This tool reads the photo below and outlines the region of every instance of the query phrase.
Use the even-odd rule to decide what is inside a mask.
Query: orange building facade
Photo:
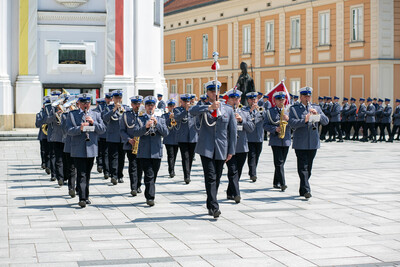
[[[240,62],[246,62],[249,67],[249,74],[253,77],[257,91],[265,93],[281,80],[286,78],[286,85],[291,93],[296,94],[301,87],[310,86],[314,88],[314,102],[318,96],[361,97],[400,98],[400,0],[271,0],[267,1],[255,0],[230,0],[226,1],[211,1],[207,4],[185,9],[166,12],[164,19],[164,64],[165,76],[171,97],[184,93],[194,93],[198,96],[204,93],[203,84],[214,77],[214,73],[211,69],[213,51],[218,51],[220,55],[218,79],[222,82],[222,93],[234,87],[240,74]]]

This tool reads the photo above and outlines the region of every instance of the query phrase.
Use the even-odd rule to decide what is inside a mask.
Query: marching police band
[[[341,105],[338,97],[319,97],[318,104],[311,103],[312,87],[300,88],[300,101],[296,95],[288,95],[283,91],[276,91],[271,99],[256,92],[250,92],[245,95],[235,88],[228,91],[226,104],[222,101],[219,91],[222,84],[214,80],[205,84],[206,92],[196,104],[195,95],[183,94],[179,96],[179,104],[173,99],[164,102],[162,94],[155,96],[132,96],[130,107],[122,104],[122,90],[117,90],[105,94],[104,98],[96,99],[96,108],[91,108],[92,97],[87,94],[71,96],[65,92],[54,91],[43,99],[43,105],[36,117],[36,126],[39,130],[38,139],[40,143],[41,166],[53,181],[57,180],[60,187],[67,183],[69,196],[79,196],[79,206],[83,208],[90,204],[89,193],[90,174],[96,158],[97,171],[103,174],[105,179],[111,178],[113,186],[123,182],[123,172],[126,154],[128,161],[128,171],[130,182],[130,193],[134,197],[141,192],[142,176],[144,176],[144,195],[148,206],[155,206],[155,186],[163,155],[163,144],[167,152],[168,171],[170,178],[174,178],[177,153],[181,150],[183,177],[186,184],[190,184],[192,166],[196,153],[200,155],[207,197],[206,204],[209,215],[217,218],[221,215],[217,195],[225,163],[227,167],[228,187],[226,191],[227,199],[241,203],[239,183],[244,165],[247,158],[251,182],[257,182],[257,169],[265,134],[269,133],[269,143],[273,156],[274,174],[271,186],[284,192],[287,188],[284,168],[290,145],[296,151],[298,175],[300,179],[299,194],[308,200],[311,196],[310,178],[314,159],[322,141],[329,142],[349,140],[366,142],[370,140],[374,143],[381,141],[392,142],[400,137],[400,99],[396,99],[396,108],[391,108],[389,98],[379,99],[361,98],[357,107],[355,98],[343,98]],[[247,99],[247,106],[242,106],[242,97]],[[290,98],[291,105],[285,107],[285,101]],[[362,139],[358,138],[362,128]]]

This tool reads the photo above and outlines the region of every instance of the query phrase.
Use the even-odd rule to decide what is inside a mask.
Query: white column
[[[285,25],[285,13],[282,11],[279,15],[279,34],[278,39],[279,37],[279,64],[280,66],[284,66],[285,64],[285,57],[286,49],[285,36],[286,32]]]
[[[218,51],[218,30],[217,26],[213,26],[213,51]]]
[[[256,68],[260,67],[261,59],[261,21],[260,17],[257,17],[255,20],[255,66]],[[259,13],[258,14],[259,16]]]
[[[306,11],[306,64],[312,64],[313,60],[313,14],[313,9],[311,8],[307,8]]]
[[[347,96],[344,95],[344,89],[345,85],[344,78],[344,66],[337,66],[336,69],[336,96],[341,97],[339,98],[348,97],[352,97],[351,95]]]
[[[0,131],[5,130],[12,130],[14,121],[13,118],[13,103],[14,103],[11,84],[10,79],[10,71],[8,67],[9,58],[11,49],[12,48],[8,46],[10,41],[8,35],[11,24],[9,24],[10,19],[9,12],[11,9],[11,0],[4,0],[0,2],[0,66]]]
[[[344,61],[344,3],[345,2],[341,1],[336,4],[336,61]]]
[[[19,27],[27,27],[28,31],[28,38],[27,42],[28,52],[26,59],[19,58],[20,64],[19,74],[16,83],[16,95],[15,93],[16,103],[15,127],[20,128],[35,128],[35,116],[42,106],[43,89],[37,72],[37,54],[38,50],[37,45],[37,10],[38,0],[30,0],[28,11],[27,20],[25,25],[19,25]],[[18,34],[20,37],[19,46],[23,45],[23,40],[20,34],[20,30],[18,30]],[[20,6],[28,3],[26,2],[20,2]],[[20,72],[24,71],[24,73]]]

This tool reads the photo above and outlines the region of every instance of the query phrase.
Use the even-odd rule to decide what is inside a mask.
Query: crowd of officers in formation
[[[217,193],[225,163],[228,177],[227,198],[237,203],[241,201],[239,185],[243,167],[247,158],[249,170],[248,175],[254,183],[257,179],[257,168],[264,141],[269,132],[269,144],[272,149],[275,169],[273,181],[273,187],[282,191],[286,190],[284,166],[290,145],[295,150],[300,181],[299,194],[308,200],[312,196],[309,182],[314,158],[322,140],[329,134],[327,141],[350,139],[350,130],[354,129],[353,140],[358,140],[358,131],[363,128],[363,141],[368,140],[367,129],[371,131],[373,141],[377,141],[375,127],[379,127],[381,131],[381,140],[385,140],[384,129],[388,131],[389,137],[388,141],[392,141],[400,123],[400,100],[396,100],[397,106],[393,115],[389,99],[385,99],[386,106],[382,108],[381,101],[375,106],[372,99],[367,99],[367,106],[362,98],[357,108],[353,97],[348,104],[346,98],[340,106],[336,96],[333,102],[330,97],[321,98],[319,104],[311,104],[312,87],[300,88],[300,97],[290,96],[291,106],[285,106],[285,102],[288,97],[284,91],[273,93],[273,100],[276,106],[272,108],[267,96],[256,92],[251,92],[244,95],[239,90],[233,89],[226,93],[227,98],[226,102],[219,97],[220,81],[211,81],[205,84],[206,92],[197,103],[195,95],[187,94],[180,95],[179,107],[173,98],[164,103],[161,96],[132,96],[130,107],[122,103],[122,91],[118,90],[105,94],[105,98],[97,99],[97,108],[91,108],[91,96],[83,93],[75,97],[56,91],[45,97],[42,109],[36,116],[36,127],[40,128],[38,137],[41,145],[42,168],[62,187],[68,181],[68,192],[71,197],[79,196],[79,206],[83,208],[90,204],[89,195],[89,179],[96,158],[98,172],[103,174],[105,179],[110,179],[113,186],[123,182],[123,172],[126,154],[129,163],[130,193],[134,197],[141,193],[142,175],[145,187],[144,194],[148,206],[155,205],[155,184],[163,155],[163,143],[167,152],[168,171],[171,178],[175,177],[175,162],[179,149],[181,153],[183,174],[185,184],[191,183],[191,171],[196,152],[200,155],[203,168],[207,198],[206,203],[209,215],[218,218],[221,213],[217,199]],[[248,101],[246,107],[240,104],[242,96]],[[394,126],[392,131],[389,123],[394,116]],[[310,121],[316,114],[318,121]]]

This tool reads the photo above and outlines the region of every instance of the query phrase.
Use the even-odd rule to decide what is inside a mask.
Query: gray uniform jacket
[[[62,116],[62,122],[61,124],[63,132],[63,138],[64,148],[63,152],[66,153],[71,153],[71,138],[72,138],[69,134],[68,136],[67,120],[70,112],[64,112]]]
[[[131,110],[124,113],[121,120],[119,121],[120,125],[119,130],[120,128],[120,133],[123,144],[123,150],[132,150],[132,146],[129,142],[130,139],[134,137],[133,130],[133,129],[137,123],[137,114],[132,110]]]
[[[340,114],[341,112],[341,121],[343,122],[347,122],[348,120],[348,112],[350,108],[350,106],[347,102],[346,104],[344,104],[342,108]]]
[[[162,118],[165,120],[166,124],[167,127],[169,131],[168,135],[163,138],[163,144],[168,145],[178,145],[176,138],[177,132],[176,127],[171,127],[171,124],[170,113],[166,113],[162,115]]]
[[[264,103],[263,107],[267,110],[271,108],[272,106],[270,101],[268,100]]]
[[[50,114],[47,120],[47,123],[52,125],[52,133],[50,139],[51,142],[62,142],[63,136],[63,131],[61,125],[62,124],[57,124],[56,111],[54,107],[52,107]]]
[[[176,142],[179,143],[197,143],[198,138],[198,134],[196,128],[196,120],[195,116],[192,115],[182,107],[178,107],[174,109],[174,113],[175,119],[177,123],[176,130],[177,130],[176,135]]]
[[[86,133],[80,131],[80,127],[81,123],[85,121],[85,113],[79,109],[70,112],[66,122],[68,135],[72,136],[71,137],[71,157],[78,158],[92,158],[98,156],[98,135],[103,133],[107,130],[99,114],[91,110],[88,111],[88,116],[92,117],[94,121],[95,131],[89,133],[90,140],[86,142]]]
[[[387,104],[383,110],[383,114],[382,121],[380,122],[385,123],[391,123],[391,116],[392,112],[392,108],[388,103],[388,106]]]
[[[340,122],[340,116],[342,108],[340,104],[338,103],[334,103],[331,109],[330,116],[331,116],[330,121],[331,122]]]
[[[380,123],[382,121],[383,117],[383,107],[382,105],[378,105],[376,109],[375,118],[377,123]]]
[[[356,116],[357,108],[356,104],[352,103],[350,106],[349,110],[346,113],[348,117],[348,121],[351,122],[355,122],[356,120]]]
[[[250,116],[249,112],[244,109],[246,108],[241,108],[243,109],[238,109],[238,114],[242,117],[242,121],[241,123],[237,122],[237,141],[235,153],[246,153],[249,151],[248,144],[248,140],[247,135],[255,130],[255,126],[254,122]],[[239,129],[242,128],[242,130]],[[242,126],[244,127],[239,127]]]
[[[107,107],[107,105],[105,104],[100,104],[93,110],[99,113],[103,121],[103,114],[104,114]],[[106,139],[107,135],[107,131],[101,135],[99,135],[99,138],[104,139]],[[105,123],[106,127],[108,126]],[[109,109],[106,110],[109,111]]]
[[[276,107],[269,109],[266,113],[266,115],[264,123],[264,129],[270,133],[269,146],[272,146],[287,147],[291,145],[291,130],[289,126],[290,125],[287,125],[284,138],[282,139],[279,138],[279,134],[276,130],[280,125],[280,115],[281,113],[278,107]]]
[[[263,127],[264,121],[265,111],[261,112],[257,110],[252,110],[254,111],[250,112],[250,107],[246,107],[244,108],[248,113],[249,111],[250,116],[253,121],[255,125],[255,130],[250,133],[247,134],[248,142],[255,143],[262,143],[264,139],[264,131]]]
[[[235,154],[237,139],[237,125],[233,110],[230,106],[222,104],[220,108],[221,115],[216,118],[212,117],[211,113],[208,109],[209,102],[207,105],[197,105],[190,108],[189,113],[194,116],[197,116],[197,119],[200,123],[199,138],[195,150],[196,153],[211,159],[222,160],[226,160],[228,154],[234,155]]]
[[[331,117],[331,112],[333,104],[331,103],[325,103],[325,104],[322,110],[325,115],[330,119]]]
[[[318,130],[318,127],[314,127],[311,123],[305,123],[305,116],[309,113],[307,109],[302,104],[290,107],[289,121],[288,125],[294,129],[293,136],[293,143],[292,145],[293,149],[306,150],[314,150],[320,148],[320,142]],[[324,114],[318,105],[311,104],[311,107],[315,109],[320,115],[320,123],[323,125],[328,125],[329,121],[328,117]]]
[[[263,107],[264,105],[264,103],[263,98],[260,98],[260,101],[259,99],[257,103],[259,107]]]
[[[373,104],[369,104],[371,105],[368,105],[366,112],[366,123],[375,123],[375,116],[376,110],[374,105]]]
[[[161,137],[164,137],[168,135],[168,129],[163,118],[159,117],[156,117],[157,123],[154,128],[156,136],[152,136],[148,133],[150,129],[146,129],[146,122],[150,119],[150,115],[146,114],[137,118],[137,122],[133,130],[133,135],[140,137],[137,158],[141,158],[162,159],[163,149],[161,141]]]
[[[157,107],[157,108],[163,110],[161,111],[165,112],[166,104],[164,100],[162,100],[158,102]]]
[[[364,103],[361,105],[360,105],[358,110],[357,117],[357,121],[365,121],[366,111],[366,107]]]
[[[396,126],[400,126],[400,106],[397,106],[395,109],[395,110],[392,116],[393,116],[393,124]]]
[[[107,129],[106,140],[107,142],[116,143],[123,143],[120,133],[120,120],[122,119],[122,115],[120,115],[117,109],[114,113],[114,110],[113,112],[114,104],[108,106],[109,110],[107,112],[106,108],[103,113],[103,119],[106,124],[107,122]],[[127,105],[122,105],[125,110],[125,111],[129,111],[130,109]]]
[[[46,119],[45,115],[45,111],[43,107],[40,112],[36,114],[36,118],[35,125],[36,128],[39,128],[38,136],[37,140],[42,140],[47,139],[47,137],[43,132],[41,128],[43,124],[44,124]]]
[[[47,138],[48,142],[52,142],[51,139],[52,134],[53,130],[53,127],[51,121],[51,116],[53,112],[53,108],[52,108],[51,104],[47,104],[46,106],[45,104],[45,109],[44,118],[45,122],[48,126],[48,133]]]

